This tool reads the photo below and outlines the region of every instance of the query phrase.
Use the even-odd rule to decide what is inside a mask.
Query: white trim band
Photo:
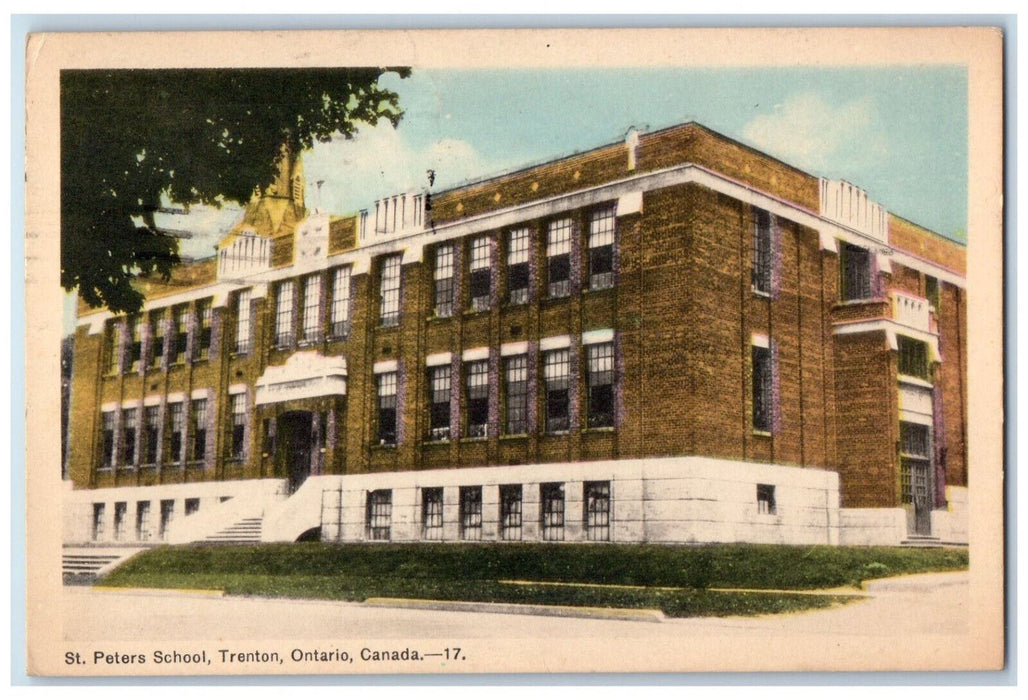
[[[540,351],[546,351],[566,348],[570,347],[570,335],[564,335],[540,339],[539,345]]]
[[[500,350],[501,356],[511,356],[528,354],[528,341],[522,341],[520,342],[515,342],[502,344]]]
[[[766,348],[770,347],[769,337],[765,334],[755,333],[751,333],[751,346]]]
[[[385,360],[374,363],[373,368],[373,374],[380,374],[394,372],[398,371],[398,364],[397,360]]]
[[[448,365],[452,363],[452,352],[442,352],[440,353],[434,353],[426,356],[426,366],[430,367]]]
[[[462,354],[462,360],[466,362],[472,361],[485,360],[489,357],[489,347],[478,347],[475,348],[464,350]]]
[[[229,395],[234,395],[246,393],[248,389],[248,385],[244,383],[240,383],[236,384],[229,385],[228,392]]]
[[[582,345],[606,343],[612,342],[614,338],[614,333],[613,329],[600,329],[602,330],[597,330],[585,332],[582,335]]]

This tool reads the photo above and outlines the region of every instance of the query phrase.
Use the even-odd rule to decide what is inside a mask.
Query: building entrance
[[[306,411],[293,411],[279,416],[277,431],[281,462],[284,463],[289,481],[289,491],[293,494],[303,483],[312,472],[312,458],[314,445],[313,432],[313,413]]]

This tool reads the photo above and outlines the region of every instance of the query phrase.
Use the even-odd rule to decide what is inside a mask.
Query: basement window
[[[93,510],[92,533],[92,540],[99,541],[103,539],[104,533],[105,503],[93,503]]]
[[[500,539],[506,541],[520,541],[522,537],[522,511],[523,493],[522,484],[500,486]]]
[[[422,488],[422,530],[423,538],[427,540],[443,540],[443,488]]]
[[[546,483],[540,485],[540,499],[541,503],[540,514],[542,539],[546,541],[564,541],[565,510],[564,483]]]
[[[587,541],[610,541],[610,481],[601,481],[599,482],[585,482],[584,487],[584,522]]]
[[[757,484],[757,510],[759,514],[774,515],[776,511],[775,486],[766,484]]]
[[[472,540],[477,541],[482,539],[482,488],[477,486],[460,487],[460,536],[462,540]]]
[[[392,498],[391,490],[377,490],[368,492],[366,516],[367,539],[378,541],[389,541],[391,532],[391,520]]]

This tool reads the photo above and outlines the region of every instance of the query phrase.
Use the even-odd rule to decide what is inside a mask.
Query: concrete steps
[[[938,537],[927,535],[914,535],[910,534],[905,540],[901,541],[900,546],[918,548],[967,547],[967,542],[957,542],[943,541]]]
[[[62,580],[67,585],[87,585],[91,584],[122,562],[143,549],[139,548],[72,547],[65,547],[62,553]]]
[[[208,544],[240,545],[253,544],[261,543],[262,517],[244,518],[221,530],[194,542]]]

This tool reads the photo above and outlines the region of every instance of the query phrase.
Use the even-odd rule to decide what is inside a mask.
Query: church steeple
[[[262,192],[256,187],[240,221],[234,228],[233,233],[244,230],[266,237],[276,237],[293,231],[297,223],[305,218],[307,214],[305,203],[305,182],[301,156],[290,152],[287,147],[283,145],[275,179]]]

